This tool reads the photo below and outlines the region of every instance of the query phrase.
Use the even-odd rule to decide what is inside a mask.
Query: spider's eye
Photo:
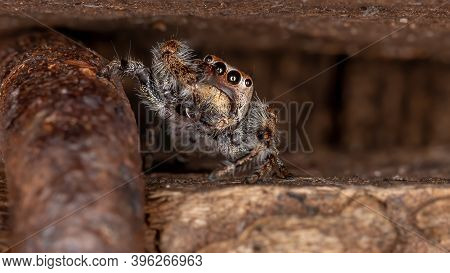
[[[204,59],[205,62],[207,63],[211,63],[213,61],[213,57],[211,55],[207,55]]]
[[[214,64],[215,70],[218,75],[223,75],[225,73],[226,69],[226,65],[222,62],[218,62]]]
[[[239,72],[235,70],[233,70],[228,73],[227,78],[228,82],[230,82],[232,84],[238,84],[240,82],[241,78],[241,76]]]
[[[265,140],[267,141],[268,140],[271,138],[272,133],[270,129],[261,129],[263,130],[259,130],[257,134],[257,138],[262,141]]]
[[[264,138],[264,132],[265,131],[262,130],[258,131],[257,136],[257,137],[259,140],[263,140]]]
[[[246,87],[250,87],[252,84],[252,80],[250,79],[246,79],[245,81],[245,85]]]

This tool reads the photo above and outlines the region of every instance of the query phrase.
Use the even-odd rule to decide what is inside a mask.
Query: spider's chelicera
[[[139,82],[139,92],[150,109],[156,112],[160,118],[166,119],[172,128],[171,137],[174,142],[180,142],[180,138],[187,135],[201,135],[205,141],[201,144],[221,155],[226,159],[225,166],[214,171],[209,175],[212,180],[234,175],[241,172],[250,171],[247,181],[254,182],[274,174],[279,177],[284,178],[290,175],[286,168],[280,159],[277,147],[279,143],[279,136],[277,128],[277,117],[274,111],[253,94],[253,82],[250,76],[214,55],[208,55],[202,59],[196,58],[193,52],[185,43],[175,40],[171,40],[158,45],[153,50],[153,59],[151,67],[146,67],[142,62],[130,59],[124,60],[115,60],[110,63],[101,71],[101,75],[109,77],[113,74],[135,77]],[[181,134],[186,130],[191,134]]]

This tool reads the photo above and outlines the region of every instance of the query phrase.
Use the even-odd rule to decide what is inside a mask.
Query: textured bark
[[[147,247],[148,251],[177,252],[352,252],[447,252],[450,248],[450,187],[446,184],[416,184],[406,181],[397,182],[398,186],[380,187],[357,185],[362,179],[341,179],[300,178],[290,182],[285,181],[278,184],[245,186],[228,184],[221,185],[205,183],[202,177],[192,176],[188,179],[179,177],[162,176],[158,179],[152,179],[152,191],[148,192],[146,210],[148,216]]]
[[[1,139],[0,146],[5,165],[12,219],[10,224],[13,234],[7,246],[16,251],[34,251],[57,252],[138,251],[142,249],[142,201],[143,188],[139,178],[140,160],[138,151],[137,130],[133,114],[120,84],[97,78],[96,73],[103,61],[101,57],[68,40],[60,35],[45,33],[35,33],[12,39],[0,45],[0,79],[1,83],[0,110]]]

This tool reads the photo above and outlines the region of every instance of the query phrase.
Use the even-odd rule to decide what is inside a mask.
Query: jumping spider
[[[130,59],[115,60],[108,64],[101,72],[101,76],[109,76],[116,73],[122,76],[130,76],[139,80],[139,92],[150,109],[157,112],[160,117],[167,120],[172,128],[171,136],[174,141],[179,142],[185,135],[201,135],[205,141],[201,143],[226,158],[225,166],[212,172],[209,176],[211,180],[217,179],[250,169],[252,173],[246,180],[253,182],[266,177],[273,173],[282,178],[290,175],[279,157],[277,146],[279,142],[279,137],[276,124],[277,118],[275,112],[253,94],[253,82],[250,76],[230,65],[218,57],[208,54],[203,60],[195,57],[193,51],[184,43],[173,39],[157,46],[152,50],[153,60],[150,68],[146,67],[142,62]]]

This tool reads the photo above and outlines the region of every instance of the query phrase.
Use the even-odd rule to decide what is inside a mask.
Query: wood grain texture
[[[138,136],[133,113],[120,84],[97,78],[96,72],[104,61],[100,56],[73,43],[60,35],[48,33],[30,33],[23,36],[11,38],[8,43],[5,39],[0,46],[0,146],[8,184],[11,236],[7,246],[15,251],[28,252],[110,252],[138,251],[142,249],[143,226],[142,205],[143,188],[139,178],[141,163],[138,151]],[[5,221],[4,195],[0,200],[1,222]],[[6,190],[3,184],[0,193],[4,194]]]
[[[299,178],[292,181],[274,181],[265,185],[241,185],[228,182],[221,185],[205,184],[201,176],[174,176],[166,175],[152,177],[149,181],[153,189],[147,195],[146,211],[148,224],[147,237],[147,250],[166,252],[447,252],[450,248],[450,225],[449,221],[450,191],[448,184],[417,184],[406,181],[398,182],[397,186],[376,187],[358,185],[358,179],[341,178],[337,179]]]

